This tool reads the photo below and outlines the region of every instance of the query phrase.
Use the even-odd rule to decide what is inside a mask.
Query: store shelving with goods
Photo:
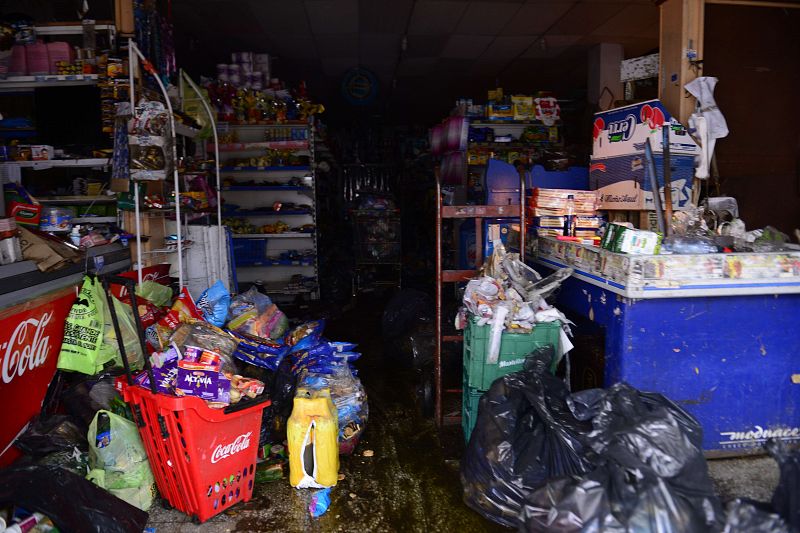
[[[93,85],[98,83],[99,76],[95,73],[85,72],[81,73],[57,74],[51,64],[49,74],[42,71],[29,72],[29,75],[10,75],[0,81],[0,92],[19,91],[28,91],[43,87]],[[65,42],[70,47],[80,43],[84,35],[84,22],[78,22],[70,23],[61,22],[49,24],[38,24],[33,28],[37,40],[51,43],[48,47],[59,42]],[[94,21],[93,25],[88,19],[85,26],[92,36],[96,50],[115,49],[116,33],[116,26],[110,21]]]
[[[180,200],[161,209],[145,210],[142,186],[159,188],[163,198],[185,198],[182,183],[185,178],[179,168],[178,144],[183,154],[187,153],[185,142],[195,137],[199,130],[181,124],[180,128],[165,86],[157,74],[151,77],[162,93],[156,99],[162,102],[166,123],[163,133],[164,158],[167,162],[163,178],[153,180],[148,174],[158,175],[147,170],[143,177],[135,176],[132,169],[134,211],[123,211],[123,227],[136,236],[131,246],[135,251],[136,267],[140,284],[142,280],[142,268],[157,263],[171,263],[171,276],[178,278],[179,289],[186,286],[192,294],[197,294],[218,279],[229,286],[231,279],[229,261],[227,232],[223,229],[221,217],[220,179],[218,158],[214,159],[215,180],[209,171],[200,170],[198,174],[206,174],[209,183],[214,179],[216,207],[206,195],[208,209],[187,209]],[[200,104],[208,120],[215,142],[217,137],[214,114],[202,96],[202,92],[184,71],[180,71],[182,103],[189,91]],[[132,38],[128,43],[130,88],[135,89],[140,66],[149,72],[153,69]],[[201,218],[205,225],[189,225],[190,215],[209,215]],[[130,104],[135,117],[139,112],[134,104],[137,100],[133,90],[130,95]],[[212,221],[212,211],[216,211],[216,225]]]
[[[40,75],[10,76],[4,79],[0,80],[0,92],[23,91],[32,90],[37,88],[50,87],[82,86],[95,85],[98,83],[98,74],[77,74],[75,75]]]
[[[111,164],[108,158],[90,158],[86,159],[58,159],[30,161],[9,161],[0,163],[0,168],[30,168],[38,170],[60,167],[77,168],[95,168],[106,167]]]
[[[306,121],[279,124],[249,125],[222,124],[218,130],[222,139],[219,145],[223,185],[221,189],[224,197],[223,216],[233,228],[233,247],[237,270],[236,275],[240,291],[257,281],[263,283],[270,296],[279,299],[303,293],[315,299],[319,297],[316,222],[316,183],[314,169],[313,127]],[[273,158],[283,158],[277,165]],[[268,154],[274,156],[266,161]]]

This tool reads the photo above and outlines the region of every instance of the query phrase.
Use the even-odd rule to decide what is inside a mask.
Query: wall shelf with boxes
[[[226,124],[220,127],[221,141],[219,147],[222,173],[223,215],[226,224],[233,232],[233,251],[236,267],[236,276],[240,291],[253,284],[261,286],[273,297],[280,299],[303,294],[313,299],[319,298],[316,222],[316,186],[314,158],[314,127],[309,121],[255,125]]]

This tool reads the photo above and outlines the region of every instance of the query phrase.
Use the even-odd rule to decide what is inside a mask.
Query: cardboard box
[[[204,400],[215,401],[219,398],[219,384],[220,374],[218,370],[193,370],[180,367],[177,368],[176,391],[177,395],[182,396],[196,396]]]
[[[510,97],[513,105],[514,121],[531,121],[535,119],[535,110],[533,98],[532,96],[525,96],[518,95]]]
[[[496,103],[489,103],[487,111],[488,119],[494,121],[512,121],[514,118],[514,110],[512,104]]]
[[[8,215],[15,218],[17,224],[32,227],[38,229],[40,223],[42,207],[40,204],[30,204],[11,201],[8,207]]]
[[[589,189],[599,191],[599,210],[655,210],[652,187],[645,171],[646,162],[643,153],[640,154],[619,156],[598,160],[593,160],[589,172]],[[694,157],[689,155],[674,155],[670,157],[672,199],[673,209],[678,209],[690,206],[694,168]],[[664,205],[663,159],[661,155],[654,155],[660,196]]]
[[[47,145],[30,145],[31,153],[31,160],[36,161],[43,161],[52,159],[53,154],[54,150],[53,146]]]
[[[663,139],[662,125],[669,124],[669,131],[672,195],[673,208],[678,209],[690,205],[692,180],[694,175],[694,158],[699,152],[699,148],[683,126],[671,117],[659,100],[648,101],[595,114],[593,129],[593,147],[590,170],[590,189],[600,191],[600,209],[611,210],[639,210],[654,209],[653,192],[645,171],[645,143],[649,139],[654,152],[660,194],[663,199],[663,170],[662,165]]]
[[[596,113],[593,126],[592,160],[631,155],[643,155],[645,143],[649,137],[654,152],[661,154],[663,141],[662,124],[670,124],[670,155],[686,155],[695,156],[699,154],[699,148],[683,126],[669,114],[659,100],[651,100],[646,102]]]

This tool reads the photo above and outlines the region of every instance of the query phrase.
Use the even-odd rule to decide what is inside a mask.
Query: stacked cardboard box
[[[545,236],[556,237],[564,234],[563,232],[568,212],[568,197],[573,195],[573,213],[575,217],[576,237],[590,238],[595,236],[597,229],[602,225],[602,218],[597,214],[598,196],[597,191],[543,188],[534,188],[533,193],[529,198],[527,212],[531,227],[538,236]]]

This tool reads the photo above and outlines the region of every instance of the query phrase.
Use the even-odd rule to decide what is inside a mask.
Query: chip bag
[[[217,281],[216,283],[203,292],[197,302],[197,306],[204,320],[217,327],[222,327],[225,323],[228,314],[228,310],[231,300],[230,294],[221,281]]]
[[[285,335],[285,344],[291,347],[290,353],[306,350],[318,344],[325,326],[325,319],[305,323],[298,326]]]
[[[154,350],[164,350],[168,348],[170,344],[170,338],[182,323],[186,323],[203,318],[194,301],[185,286],[178,296],[169,312],[165,315],[154,325],[148,328],[146,332],[146,338],[148,342]]]

